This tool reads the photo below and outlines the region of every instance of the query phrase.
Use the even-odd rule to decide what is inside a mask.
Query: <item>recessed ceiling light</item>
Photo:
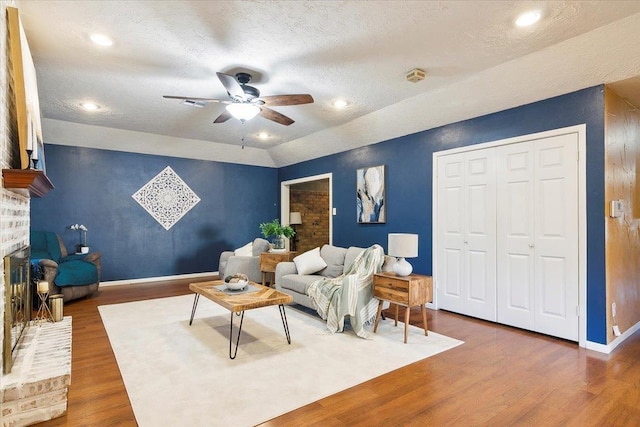
[[[92,34],[90,37],[91,41],[101,46],[109,46],[113,45],[113,41],[107,35],[101,34],[95,33],[97,34]]]
[[[541,17],[541,12],[537,11],[532,11],[526,12],[518,16],[516,21],[516,25],[520,27],[524,27],[532,25],[537,22],[538,22]]]
[[[85,110],[88,111],[95,111],[99,109],[100,107],[100,106],[94,103],[90,102],[84,102],[79,105]]]
[[[332,106],[335,108],[340,109],[346,108],[348,104],[346,100],[342,99],[337,99],[332,102]]]
[[[258,138],[262,140],[266,140],[269,139],[270,135],[268,133],[264,132],[260,132],[258,135]]]

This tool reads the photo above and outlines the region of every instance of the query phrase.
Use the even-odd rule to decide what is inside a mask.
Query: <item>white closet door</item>
[[[534,247],[535,243],[534,232],[534,161],[530,142],[502,146],[497,148],[498,197],[497,230],[497,288],[498,322],[527,329],[534,330]]]
[[[536,141],[534,145],[536,178],[535,183],[536,204],[535,219],[535,330],[547,334],[576,341],[578,340],[578,206],[578,164],[577,160],[578,142],[576,133]]]
[[[509,145],[497,148],[498,185],[497,268],[497,311],[498,322],[567,339],[578,341],[578,222],[577,135],[572,134]]]
[[[439,308],[445,309],[489,320],[496,321],[495,270],[495,163],[493,150],[480,150],[465,153],[443,156],[438,159],[438,265],[436,282]]]
[[[465,312],[469,315],[487,320],[496,321],[496,190],[495,149],[485,149],[465,153],[465,228],[464,251],[465,269]]]
[[[463,220],[466,209],[464,205],[464,154],[455,154],[439,157],[438,162],[438,185],[437,190],[438,208],[438,243],[437,276],[436,280],[438,303],[439,308],[445,309],[460,313],[464,313],[463,280],[463,257],[464,225]]]

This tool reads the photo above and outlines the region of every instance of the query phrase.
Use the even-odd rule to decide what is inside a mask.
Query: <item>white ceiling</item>
[[[640,1],[170,1],[81,1],[25,0],[17,2],[37,72],[45,142],[270,166],[283,166],[540,100],[598,84],[626,80],[614,88],[640,105],[640,88],[635,77],[640,75]],[[212,103],[201,109],[181,105],[179,101],[163,99],[162,95],[226,98],[226,92],[214,73],[220,71],[232,74],[240,70],[251,72],[255,77],[252,83],[265,95],[308,93],[316,99],[314,104],[272,108],[296,120],[288,128],[258,117],[244,124],[234,119],[222,124],[212,124],[225,106]],[[537,25],[524,29],[513,26],[518,13],[538,8],[544,16]],[[94,32],[106,33],[114,39],[113,47],[101,48],[91,43],[87,37]],[[416,66],[425,70],[428,78],[418,83],[409,83],[404,75]],[[82,111],[78,104],[90,99],[103,107],[93,114]],[[340,112],[329,105],[334,98],[343,97],[351,104]],[[263,130],[273,137],[265,143],[255,136]]]

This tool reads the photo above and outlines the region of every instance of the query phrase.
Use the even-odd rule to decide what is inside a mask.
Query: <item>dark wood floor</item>
[[[582,349],[573,343],[445,312],[428,310],[429,329],[465,341],[464,345],[400,369],[296,410],[263,424],[263,426],[386,426],[471,425],[504,426],[518,425],[541,426],[640,426],[640,332],[619,346],[610,356]],[[135,420],[115,358],[97,309],[99,305],[188,294],[188,284],[189,280],[101,288],[97,296],[65,304],[65,315],[73,316],[72,380],[67,415],[39,426],[136,426]],[[420,310],[411,312],[411,324],[421,325]],[[409,336],[410,341],[421,337]],[[266,400],[278,396],[264,396]]]

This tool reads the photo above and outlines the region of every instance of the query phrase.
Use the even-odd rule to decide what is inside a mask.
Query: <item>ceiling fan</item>
[[[233,76],[218,72],[217,75],[231,99],[227,100],[164,95],[163,98],[184,100],[193,104],[213,102],[227,104],[226,110],[215,119],[213,123],[223,123],[233,117],[243,122],[251,119],[258,114],[267,119],[286,126],[292,125],[294,120],[270,108],[274,106],[284,106],[306,104],[315,102],[310,94],[277,95],[260,97],[260,91],[256,88],[247,84],[253,78],[249,73],[241,72],[237,73]]]

